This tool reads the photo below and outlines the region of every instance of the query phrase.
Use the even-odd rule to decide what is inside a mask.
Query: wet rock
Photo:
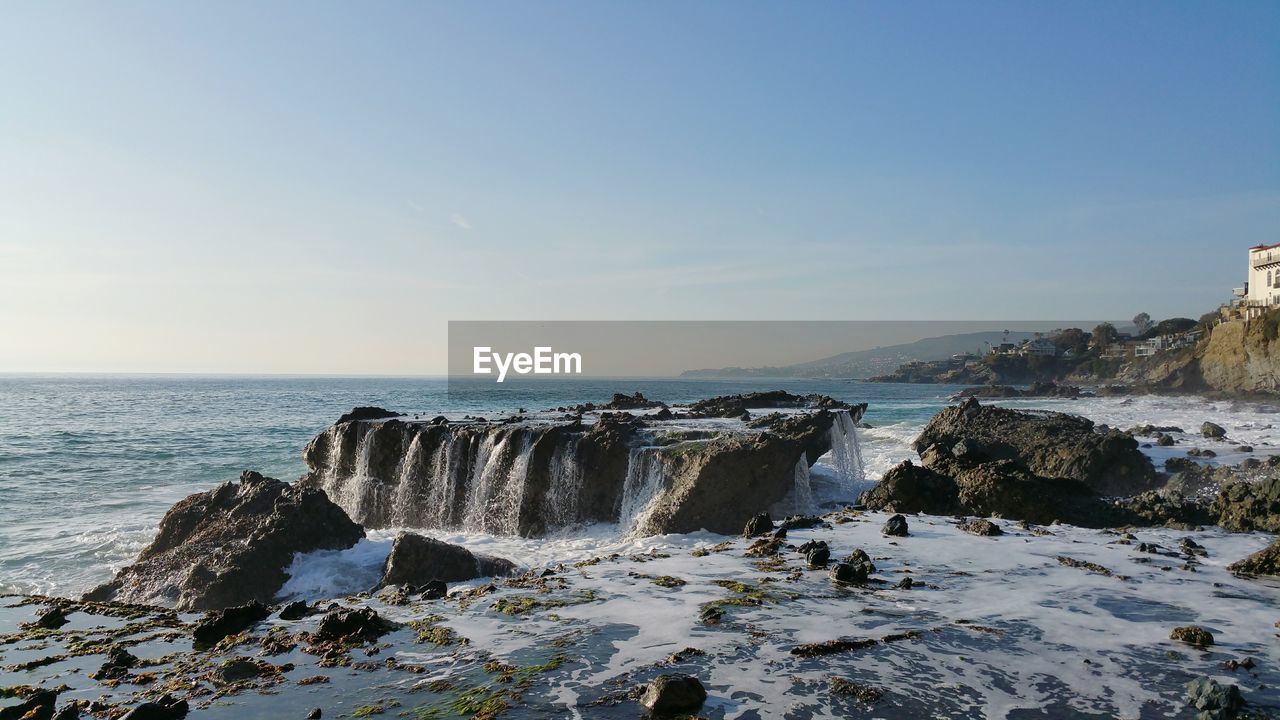
[[[1255,576],[1265,575],[1270,576],[1280,576],[1280,540],[1275,540],[1267,547],[1247,557],[1228,566],[1229,571],[1238,575]]]
[[[1163,433],[1156,435],[1157,445],[1164,447],[1170,447],[1176,444],[1176,440],[1170,435]]]
[[[900,589],[911,589],[914,585],[914,580],[910,577],[904,577],[897,583],[896,587]]]
[[[808,567],[813,568],[825,567],[830,562],[830,549],[827,541],[815,540],[811,540],[801,545],[798,550],[805,555]]]
[[[864,703],[872,704],[880,700],[885,694],[884,689],[855,682],[844,678],[837,677],[830,680],[830,692],[834,695],[852,697]]]
[[[979,518],[970,520],[963,522],[958,525],[959,529],[967,533],[982,536],[998,536],[1004,534],[1001,528],[997,525],[986,519]]]
[[[335,423],[339,424],[354,421],[384,419],[404,416],[404,414],[372,406],[360,406],[353,408],[352,411],[341,416]]]
[[[512,575],[516,569],[515,563],[501,558],[474,554],[465,548],[413,533],[400,533],[396,538],[384,566],[380,585],[423,585],[432,581],[457,582],[484,577]]]
[[[338,641],[353,643],[372,641],[394,629],[395,625],[381,617],[376,611],[368,608],[336,608],[325,613],[314,634],[316,639],[324,641]]]
[[[49,720],[54,714],[58,693],[52,690],[38,689],[30,694],[24,701],[16,705],[0,708],[0,720]]]
[[[1203,557],[1208,555],[1207,550],[1201,545],[1190,538],[1181,538],[1179,545],[1179,549],[1185,554],[1189,556],[1198,556]]]
[[[295,621],[314,614],[317,610],[307,603],[300,600],[286,604],[279,612],[278,617],[283,620],[290,621]]]
[[[908,523],[905,517],[901,514],[896,514],[889,518],[882,529],[882,534],[886,536],[899,537],[905,537],[909,535]]]
[[[110,648],[107,653],[103,665],[96,671],[89,676],[93,679],[102,680],[123,678],[130,670],[138,665],[139,659],[123,647],[117,645]]]
[[[215,681],[221,684],[230,684],[258,677],[264,673],[259,663],[251,659],[243,657],[237,657],[225,660],[216,668],[213,674]]]
[[[1187,498],[1179,492],[1167,488],[1160,491],[1148,491],[1135,496],[1116,500],[1113,507],[1120,513],[1115,522],[1137,525],[1162,526],[1190,530],[1202,525],[1212,524],[1215,518],[1209,509],[1196,500]]]
[[[1213,439],[1220,439],[1226,437],[1226,432],[1223,427],[1215,423],[1206,421],[1201,426],[1200,431],[1203,437]]]
[[[426,583],[419,588],[422,598],[428,600],[441,599],[447,596],[447,585],[444,581],[438,580],[433,580]]]
[[[51,720],[78,720],[81,716],[81,708],[79,702],[73,701],[64,705],[52,716]]]
[[[1254,447],[1249,445],[1240,445],[1235,448],[1236,452],[1245,453],[1250,453],[1254,452]]]
[[[1259,530],[1270,532],[1280,532],[1280,475],[1274,475],[1256,482],[1231,482],[1224,486],[1212,503],[1211,512],[1218,516],[1218,524],[1229,531],[1244,532]]]
[[[877,644],[877,640],[871,639],[840,638],[823,642],[803,644],[791,649],[790,654],[805,658],[810,658],[842,653],[869,648]]]
[[[136,707],[123,716],[120,720],[179,720],[188,714],[188,701],[174,698],[166,694],[158,700],[144,703]]]
[[[223,638],[246,630],[270,615],[270,609],[261,603],[254,601],[247,604],[209,613],[193,628],[193,638],[198,644],[213,645]]]
[[[37,617],[35,625],[42,628],[51,629],[57,629],[65,625],[69,622],[65,608],[58,604],[54,604],[42,611]]]
[[[172,603],[179,610],[205,610],[232,607],[253,601],[269,603],[288,578],[287,570],[295,554],[324,549],[348,549],[365,535],[322,491],[301,488],[246,470],[238,483],[225,483],[211,491],[194,494],[174,505],[164,516],[155,539],[140,554],[136,562],[120,571],[111,581],[87,593],[86,600],[163,604]]]
[[[701,682],[695,677],[684,675],[664,675],[658,677],[646,686],[640,700],[641,705],[657,714],[696,712],[706,700],[707,693]]]
[[[1187,705],[1195,710],[1197,720],[1231,720],[1238,717],[1245,704],[1238,687],[1234,685],[1223,685],[1203,675],[1187,683]]]
[[[954,513],[958,507],[958,490],[953,479],[938,472],[914,464],[908,460],[890,469],[875,486],[861,495],[858,501],[869,509],[909,513],[923,512],[927,514],[942,515]]]
[[[1209,631],[1199,626],[1187,626],[1177,627],[1171,632],[1170,639],[1179,641],[1201,648],[1214,645],[1214,637]]]
[[[743,532],[743,537],[754,537],[768,533],[773,530],[773,523],[768,513],[762,513],[755,516],[747,522]]]
[[[322,712],[321,708],[314,708],[307,714],[307,720],[321,720],[322,716]]]
[[[1117,430],[1098,432],[1093,422],[1083,417],[1047,411],[1029,412],[994,406],[982,406],[973,398],[960,405],[947,408],[933,417],[913,444],[920,454],[932,445],[951,450],[963,440],[966,456],[979,457],[984,461],[1014,460],[1036,475],[1044,477],[1074,479],[1103,495],[1125,495],[1153,488],[1157,481],[1154,469],[1131,435]],[[948,462],[972,463],[970,457],[960,458],[952,451]],[[950,475],[955,474],[944,468],[925,463],[930,467]]]
[[[825,521],[820,516],[812,515],[795,515],[787,518],[783,520],[779,529],[784,531],[788,530],[809,529],[823,525]]]
[[[866,583],[871,573],[876,570],[875,566],[868,555],[862,549],[857,549],[834,566],[830,572],[831,579],[836,582],[862,584]]]

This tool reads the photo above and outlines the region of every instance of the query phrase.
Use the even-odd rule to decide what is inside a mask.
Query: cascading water
[[[815,507],[811,477],[808,462],[803,455],[796,463],[794,470],[794,485],[785,497],[768,510],[773,517],[784,517],[807,514],[813,512]]]
[[[848,411],[836,411],[830,432],[830,441],[833,463],[843,485],[848,489],[853,489],[866,481],[864,465],[855,422]]]
[[[546,513],[545,523],[550,527],[564,527],[579,522],[579,498],[585,478],[585,474],[578,457],[580,438],[574,437],[562,444],[557,445],[550,459],[550,482],[545,503]]]
[[[631,535],[642,530],[647,519],[652,510],[653,504],[663,486],[664,468],[659,447],[638,447],[630,451],[626,476],[624,480],[621,507],[619,515],[619,524],[627,535]]]

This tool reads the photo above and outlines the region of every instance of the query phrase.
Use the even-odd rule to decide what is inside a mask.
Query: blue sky
[[[1247,246],[1280,238],[1280,4],[1167,2],[806,3],[716,2],[34,3],[6,4],[0,35],[0,370],[424,373],[442,370],[448,319],[1013,319],[1198,315],[1215,307],[1244,279]]]

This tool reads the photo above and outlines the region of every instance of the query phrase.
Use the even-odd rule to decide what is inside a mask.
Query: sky
[[[13,2],[0,12],[0,372],[187,372],[427,374],[444,372],[448,320],[944,320],[1201,315],[1244,282],[1247,246],[1280,241],[1280,7],[1272,2],[503,2],[230,2]]]

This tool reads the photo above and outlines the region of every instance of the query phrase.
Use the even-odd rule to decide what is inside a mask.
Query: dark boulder
[[[1250,576],[1280,576],[1280,540],[1276,540],[1265,548],[1247,557],[1228,566],[1229,571],[1236,574]]]
[[[278,616],[281,620],[292,621],[298,620],[313,614],[318,611],[307,603],[303,601],[299,600],[287,604],[280,610]]]
[[[8,707],[0,708],[0,720],[50,720],[53,716],[55,710],[58,693],[54,690],[38,689],[29,694],[21,703]]]
[[[133,709],[123,716],[120,720],[179,720],[188,714],[188,701],[178,699],[166,694],[158,700],[143,703]]]
[[[1213,524],[1215,520],[1209,509],[1196,500],[1187,498],[1176,490],[1166,489],[1158,491],[1149,491],[1127,498],[1116,500],[1115,507],[1119,513],[1117,521],[1126,524],[1149,526],[1162,526],[1179,529],[1190,530],[1205,525]]]
[[[457,582],[483,577],[511,575],[516,569],[515,564],[502,558],[474,554],[465,548],[413,533],[401,533],[396,538],[383,568],[380,586],[399,585],[423,585],[432,581]]]
[[[338,641],[350,644],[355,644],[372,641],[396,628],[395,624],[381,617],[376,611],[369,608],[336,608],[329,611],[322,617],[314,634],[315,639],[323,641]]]
[[[909,530],[906,518],[900,514],[895,514],[886,522],[882,529],[882,534],[895,537],[905,537],[909,535]]]
[[[661,675],[646,686],[640,699],[640,704],[656,714],[689,713],[696,712],[706,700],[707,693],[701,682],[696,677],[681,675]]]
[[[1207,630],[1199,626],[1192,625],[1188,626],[1175,627],[1170,636],[1170,639],[1182,642],[1198,647],[1202,648],[1214,645],[1215,641],[1214,636]]]
[[[807,565],[811,568],[825,567],[829,563],[831,554],[829,546],[826,541],[818,540],[810,540],[798,547],[798,551],[805,555]]]
[[[223,638],[246,630],[269,616],[270,610],[261,603],[255,601],[241,606],[232,607],[210,613],[193,628],[193,638],[197,643],[207,645],[215,644]]]
[[[91,679],[102,680],[118,679],[127,676],[130,670],[138,665],[139,659],[123,647],[119,646],[112,646],[108,651],[104,663],[98,670],[90,674]]]
[[[773,523],[768,513],[762,513],[755,516],[747,522],[743,532],[743,537],[752,537],[762,535],[773,531]]]
[[[325,549],[346,549],[365,536],[362,528],[354,523],[320,490],[295,486],[246,470],[238,483],[226,483],[210,491],[193,495],[175,504],[161,521],[157,535],[135,563],[121,570],[113,580],[85,594],[86,600],[160,604],[170,603],[182,610],[223,609],[253,601],[269,603],[287,579],[287,570],[295,554]]]
[[[958,490],[953,479],[933,470],[913,464],[908,460],[887,471],[881,481],[859,498],[859,502],[870,509],[904,513],[922,513],[938,515],[954,514],[958,507]]]
[[[950,450],[963,441],[970,457],[983,460],[1014,460],[1039,476],[1074,479],[1103,495],[1124,495],[1152,488],[1156,485],[1155,471],[1147,457],[1141,453],[1136,440],[1130,434],[1115,430],[1099,432],[1092,421],[1082,417],[1047,411],[1022,411],[993,406],[983,406],[971,398],[962,404],[944,409],[933,417],[913,445],[924,460],[924,450],[935,445],[944,450]],[[944,451],[935,457],[946,457]]]
[[[1203,437],[1214,439],[1221,439],[1226,436],[1226,432],[1223,427],[1215,423],[1206,421],[1202,425],[1200,430]]]
[[[335,423],[339,424],[353,421],[366,420],[374,420],[398,417],[402,417],[403,413],[387,410],[379,407],[369,406],[361,406],[353,408],[353,410],[341,416]]]
[[[857,549],[834,566],[830,572],[831,579],[836,582],[861,584],[867,582],[870,575],[876,568],[868,555],[862,549]]]

